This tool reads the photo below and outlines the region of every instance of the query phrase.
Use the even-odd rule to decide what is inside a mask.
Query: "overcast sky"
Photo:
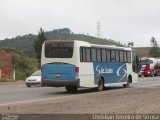
[[[75,33],[82,33],[91,35],[96,37],[97,29],[97,21],[100,21],[101,27],[100,25],[101,37],[103,38],[114,39],[112,40],[119,41],[122,43],[134,42],[136,47],[141,47],[150,46],[150,40],[153,35],[160,45],[160,0],[0,0],[0,40],[30,33],[37,34],[40,27],[42,27],[45,31],[49,31],[55,29],[63,28],[67,28],[71,29]]]

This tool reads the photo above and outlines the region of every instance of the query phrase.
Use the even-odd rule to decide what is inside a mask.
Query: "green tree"
[[[134,46],[134,42],[129,42],[128,45],[128,47],[133,47]]]
[[[152,37],[150,41],[151,42],[151,46],[154,47],[158,47],[158,44],[155,38],[156,37]]]
[[[160,57],[160,52],[159,47],[157,41],[153,36],[150,41],[151,43],[152,48],[150,50],[150,56],[153,57]]]
[[[42,45],[47,39],[44,32],[42,28],[40,28],[40,31],[38,33],[37,41],[36,39],[33,44],[33,49],[34,51],[39,64],[40,66],[41,62],[41,55]]]

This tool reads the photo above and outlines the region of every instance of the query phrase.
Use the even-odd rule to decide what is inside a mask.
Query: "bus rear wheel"
[[[66,91],[70,93],[74,93],[78,91],[76,90],[79,89],[75,86],[65,86]]]
[[[130,76],[127,81],[127,84],[123,84],[123,87],[126,88],[130,87],[130,82],[131,84],[132,78]]]
[[[104,82],[103,78],[99,78],[98,87],[97,88],[99,92],[104,90]]]

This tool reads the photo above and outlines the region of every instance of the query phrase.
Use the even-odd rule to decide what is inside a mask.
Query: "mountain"
[[[55,29],[51,31],[46,31],[45,34],[48,40],[77,40],[86,41],[95,44],[100,44],[105,45],[103,44],[109,45],[124,46],[119,42],[117,42],[113,40],[109,39],[103,39],[87,35],[83,34],[74,34],[71,30],[67,28],[62,28],[64,29]],[[0,41],[0,48],[13,48],[22,52],[28,55],[34,56],[33,55],[33,51],[32,47],[33,43],[37,38],[37,35],[29,34],[25,34],[27,35],[19,36],[18,36],[14,38],[8,39],[9,38]]]
[[[27,34],[29,35],[18,36],[14,38],[8,39],[9,38],[0,41],[0,48],[13,48],[22,52],[26,53],[31,54],[32,50],[33,41],[37,39],[37,35]]]

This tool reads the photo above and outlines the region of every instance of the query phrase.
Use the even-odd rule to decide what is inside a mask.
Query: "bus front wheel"
[[[97,86],[98,91],[103,91],[104,89],[104,82],[103,78],[99,78],[98,87]]]
[[[75,86],[65,86],[66,91],[70,93],[75,93],[76,92],[78,88]]]

